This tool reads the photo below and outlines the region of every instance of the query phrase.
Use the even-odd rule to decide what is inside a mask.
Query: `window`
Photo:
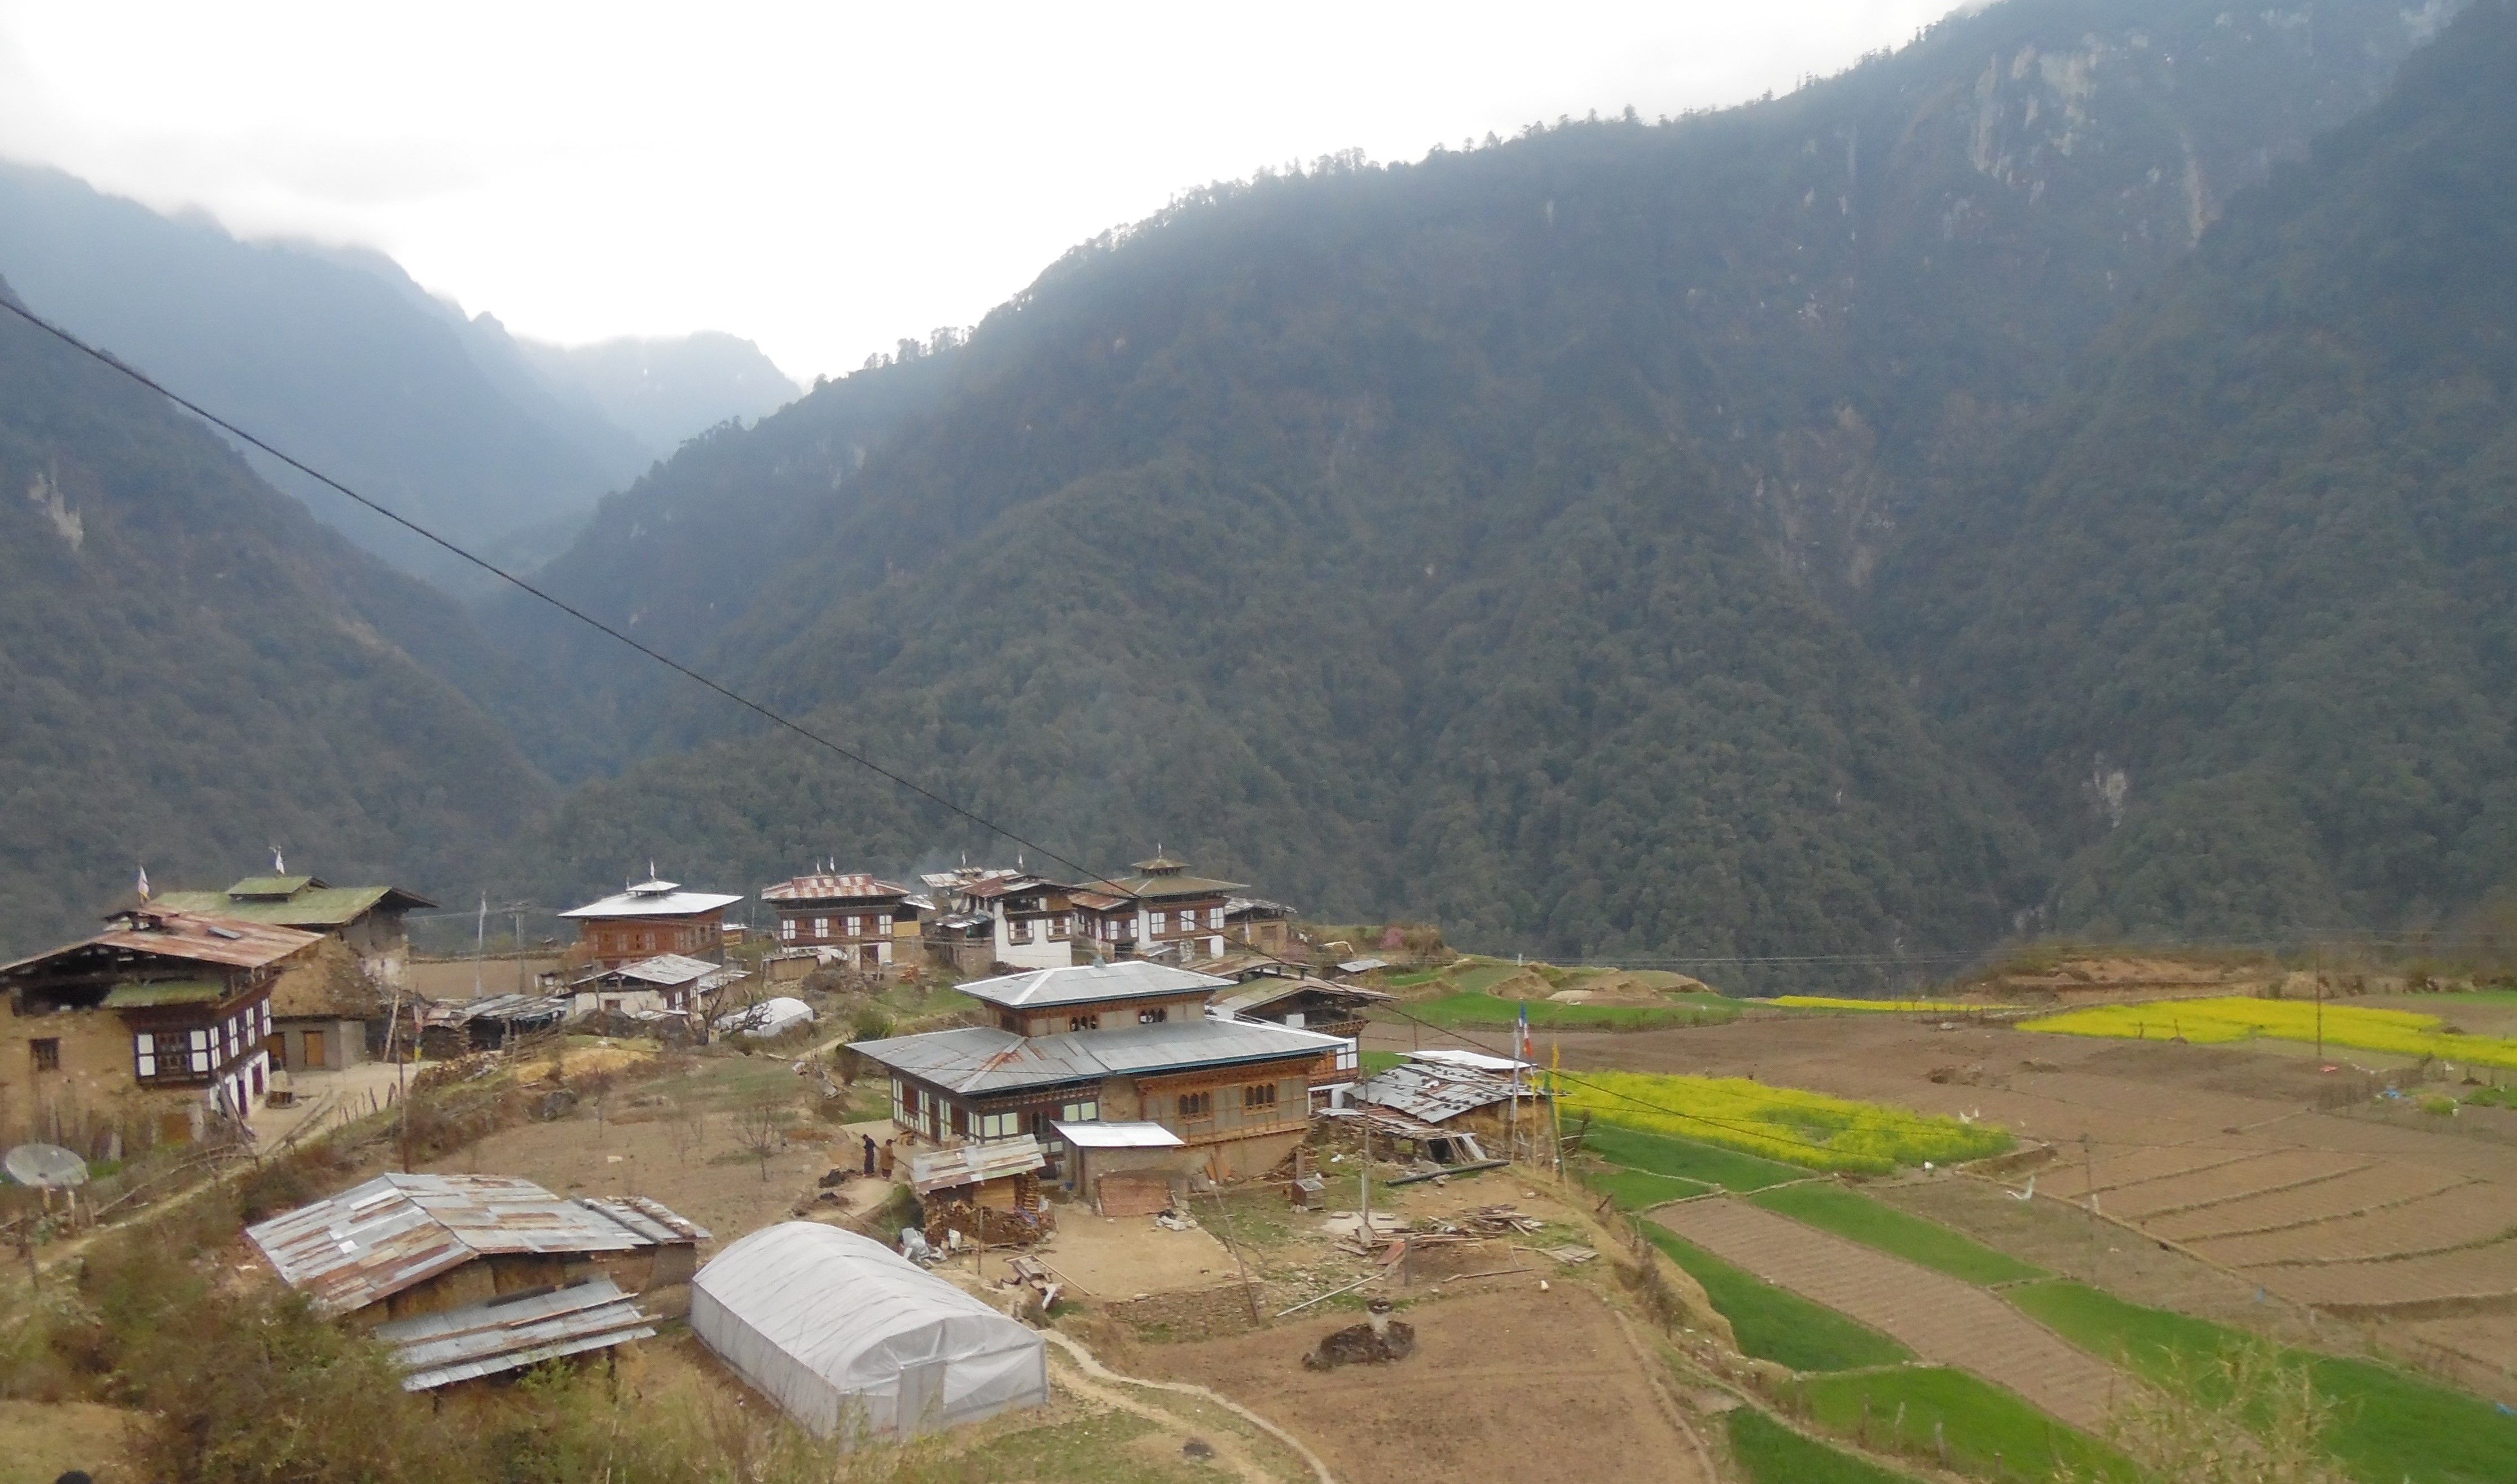
[[[1168,912],[1155,912],[1150,914],[1150,930],[1152,934],[1159,935],[1167,931],[1169,916]]]
[[[261,1037],[266,1039],[272,1035],[272,1010],[269,1000],[264,1000],[259,1007],[259,1020]]]
[[[1277,1106],[1278,1085],[1273,1082],[1247,1084],[1242,1088],[1242,1104],[1245,1112],[1271,1111]]]
[[[860,930],[861,918],[857,915],[848,915],[844,920],[844,937],[853,938],[861,936]]]
[[[1207,1120],[1214,1116],[1212,1091],[1198,1091],[1179,1093],[1177,1100],[1178,1117],[1184,1121]]]
[[[1020,1126],[1021,1115],[1013,1112],[982,1114],[977,1119],[977,1137],[984,1140],[1017,1136],[1022,1131]]]
[[[813,920],[813,936],[817,939],[827,939],[830,935],[830,919],[826,916],[816,916]]]
[[[138,1033],[134,1039],[136,1075],[143,1079],[151,1079],[157,1075],[157,1061],[155,1053],[155,1039],[150,1033]]]
[[[189,1032],[189,1047],[190,1071],[198,1074],[208,1074],[213,1068],[214,1046],[211,1030],[196,1028]]]
[[[1140,1009],[1137,1018],[1139,1024],[1157,1024],[1165,1022],[1169,1016],[1167,1006],[1156,1005]]]
[[[893,918],[888,913],[876,915],[875,919],[875,933],[880,936],[890,936],[892,929]]]
[[[237,1017],[231,1016],[225,1021],[227,1055],[232,1060],[240,1054],[239,1036]]]
[[[1098,1106],[1097,1099],[1063,1104],[1060,1114],[1060,1121],[1069,1123],[1098,1122]]]
[[[1068,1032],[1097,1031],[1100,1027],[1100,1016],[1096,1013],[1069,1016]]]
[[[1032,940],[1033,925],[1029,919],[1010,919],[1007,924],[1007,934],[1008,942],[1014,944],[1029,944]]]
[[[37,1073],[59,1071],[61,1063],[59,1038],[33,1039],[29,1042],[33,1070]]]
[[[923,1087],[917,1091],[917,1127],[931,1137],[935,1128],[935,1106],[930,1094]]]
[[[784,917],[780,923],[780,934],[783,941],[793,942],[798,936],[799,920],[792,917]]]
[[[911,1120],[904,1084],[899,1079],[895,1078],[891,1080],[891,1094],[894,1122],[908,1124]]]
[[[1069,925],[1067,915],[1059,914],[1048,919],[1049,932],[1048,936],[1053,940],[1062,940],[1069,937]]]

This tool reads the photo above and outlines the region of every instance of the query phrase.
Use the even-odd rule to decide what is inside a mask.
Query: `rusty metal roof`
[[[820,873],[795,876],[763,889],[759,894],[762,901],[814,901],[831,900],[902,899],[908,896],[910,888],[860,872],[848,873]]]
[[[320,941],[320,935],[282,926],[209,913],[144,909],[113,914],[108,929],[86,939],[0,966],[0,973],[16,972],[76,954],[100,952],[117,954],[147,955],[239,968],[258,968],[279,961]]]
[[[247,1228],[246,1237],[290,1286],[308,1293],[320,1311],[336,1314],[356,1310],[486,1254],[520,1252],[552,1253],[614,1251],[705,1238],[707,1233],[651,1202],[639,1202],[636,1220],[624,1221],[612,1210],[623,1203],[560,1199],[529,1180],[501,1175],[388,1173],[336,1196]]]
[[[374,1336],[394,1349],[394,1359],[408,1373],[402,1382],[405,1390],[419,1391],[656,1335],[653,1319],[607,1276],[564,1287],[506,1295],[460,1308],[390,1322],[375,1328]]]

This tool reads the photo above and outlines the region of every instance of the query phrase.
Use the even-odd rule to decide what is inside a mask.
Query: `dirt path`
[[[1325,1463],[1305,1443],[1285,1428],[1246,1407],[1201,1384],[1124,1376],[1106,1369],[1079,1340],[1050,1329],[1043,1336],[1064,1354],[1084,1376],[1110,1382],[1187,1395],[1221,1407],[1289,1448],[1308,1467],[1319,1484],[1336,1484]],[[1135,1414],[1176,1429],[1179,1419],[1126,1400],[1112,1392],[1070,1378],[1068,1382],[1080,1392],[1090,1389],[1100,1398]],[[1244,1475],[1267,1476],[1237,1448],[1225,1454],[1221,1445],[1210,1443]]]
[[[2085,1430],[2103,1426],[2112,1403],[2132,1385],[2119,1372],[2052,1335],[1992,1293],[1744,1203],[1711,1199],[1657,1209],[1652,1218],[1723,1259],[1892,1336],[1928,1361],[1950,1365],[2018,1393],[2041,1409]]]

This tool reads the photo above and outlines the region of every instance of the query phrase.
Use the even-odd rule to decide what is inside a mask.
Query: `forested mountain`
[[[2013,441],[2084,345],[2193,248],[2234,193],[2369,103],[2447,12],[2347,0],[2244,16],[2186,1],[2011,0],[1785,99],[1674,122],[1591,121],[1389,169],[1347,160],[1209,192],[1067,257],[968,339],[829,385],[754,429],[711,436],[608,503],[551,584],[673,654],[702,661],[1096,868],[1165,845],[1327,913],[1425,912],[1468,940],[1563,954],[1897,953],[1982,945],[2045,899],[2050,852],[1970,729],[1952,751],[1862,628],[1905,623],[1868,591],[1907,523],[1982,496],[1977,469]],[[649,761],[580,790],[520,859],[588,885],[657,852],[688,879],[763,880],[817,853],[896,869],[963,839],[880,785],[651,680],[600,647],[565,638],[581,712]]]
[[[240,241],[203,217],[165,218],[134,202],[103,194],[60,172],[0,163],[0,269],[31,308],[324,471],[450,536],[518,562],[539,561],[565,544],[599,496],[628,482],[652,460],[646,445],[582,402],[558,396],[492,319],[467,320],[375,254]],[[357,542],[405,568],[460,588],[478,582],[468,569],[280,465],[257,462],[261,472]]]
[[[2390,100],[2318,144],[2313,158],[2243,197],[2149,302],[2114,325],[2062,395],[1984,478],[1920,521],[1878,588],[1879,627],[1920,676],[1944,734],[1999,771],[2062,861],[2051,908],[2067,930],[2229,934],[2432,920],[2517,874],[2517,10],[2483,0],[2407,70]]]
[[[0,315],[0,954],[83,932],[146,864],[156,886],[220,885],[265,861],[270,844],[335,879],[383,879],[448,894],[474,882],[490,846],[548,803],[552,789],[504,730],[438,673],[465,674],[477,688],[526,687],[450,601],[358,550],[261,480],[223,443],[159,399],[10,315]]]
[[[758,418],[792,401],[802,390],[750,341],[719,332],[701,332],[673,338],[626,338],[568,348],[525,339],[516,342],[527,360],[563,396],[576,396],[614,424],[631,434],[653,457],[665,457],[692,436],[730,420]]]

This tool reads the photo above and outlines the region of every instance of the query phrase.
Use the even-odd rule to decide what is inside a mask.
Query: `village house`
[[[1070,888],[1022,869],[965,868],[923,875],[922,881],[935,891],[943,914],[966,923],[958,930],[976,941],[970,917],[986,920],[989,967],[1035,968],[1065,967],[1077,961],[1075,943],[1078,918]]]
[[[654,1200],[636,1196],[561,1198],[520,1177],[488,1174],[386,1173],[335,1196],[248,1227],[245,1236],[285,1283],[307,1295],[318,1311],[372,1331],[405,1369],[405,1388],[418,1391],[652,1336],[656,1314],[687,1313],[698,1244],[711,1235]]]
[[[1133,875],[1089,882],[1070,893],[1079,916],[1079,929],[1094,957],[1155,959],[1177,963],[1220,958],[1225,954],[1226,902],[1241,884],[1191,875],[1184,863],[1160,856],[1136,864]]]
[[[413,911],[438,907],[436,902],[396,886],[332,886],[315,875],[276,873],[240,879],[222,891],[175,891],[160,893],[150,905],[159,910],[203,913],[319,933],[341,940],[357,956],[361,970],[388,989],[405,984],[410,958],[405,915]]]
[[[706,1013],[715,995],[747,977],[744,970],[675,954],[665,954],[615,967],[593,969],[569,984],[571,1019],[602,1014],[650,1015]]]
[[[1341,1041],[1311,1031],[1214,1017],[1208,1004],[1230,981],[1163,964],[1129,961],[1041,969],[963,985],[960,989],[993,1012],[997,1023],[857,1043],[850,1049],[890,1074],[894,1123],[912,1141],[934,1145],[1028,1137],[1041,1140],[1051,1178],[1066,1179],[1070,1152],[1053,1125],[1105,1121],[1157,1123],[1178,1136],[1192,1160],[1216,1180],[1261,1176],[1292,1152],[1307,1132],[1312,1078],[1335,1060]]]
[[[579,924],[580,946],[591,962],[607,970],[664,953],[719,962],[723,952],[723,916],[726,908],[742,899],[735,895],[685,891],[676,883],[657,879],[652,874],[648,880],[627,886],[623,891],[559,914]]]
[[[1293,910],[1284,904],[1246,896],[1229,896],[1224,903],[1224,919],[1226,940],[1273,956],[1285,954],[1294,943],[1290,924]]]
[[[273,1030],[267,1043],[274,1069],[294,1073],[339,1070],[369,1060],[384,1044],[398,1009],[415,1012],[415,1002],[397,1000],[366,973],[364,963],[341,939],[326,939],[290,961],[275,981],[270,996]],[[404,1018],[403,1033],[407,1038],[412,1020]]]
[[[56,1141],[101,1127],[139,1141],[196,1139],[211,1119],[242,1116],[268,1088],[273,988],[282,971],[325,940],[316,934],[265,923],[144,907],[110,915],[107,929],[93,937],[0,967],[0,983],[7,991],[7,1019],[0,1027],[0,1138],[33,1132]]]
[[[918,969],[925,961],[920,932],[920,899],[914,898],[910,889],[861,872],[801,874],[763,889],[758,896],[776,912],[775,943],[780,951],[810,950],[863,970]]]
[[[1244,972],[1239,985],[1215,1002],[1215,1012],[1238,1019],[1270,1023],[1336,1037],[1341,1042],[1333,1062],[1315,1074],[1314,1092],[1322,1092],[1353,1081],[1360,1074],[1360,1037],[1365,1026],[1365,1011],[1373,1004],[1395,1000],[1394,995],[1354,985],[1329,982],[1271,964]]]

